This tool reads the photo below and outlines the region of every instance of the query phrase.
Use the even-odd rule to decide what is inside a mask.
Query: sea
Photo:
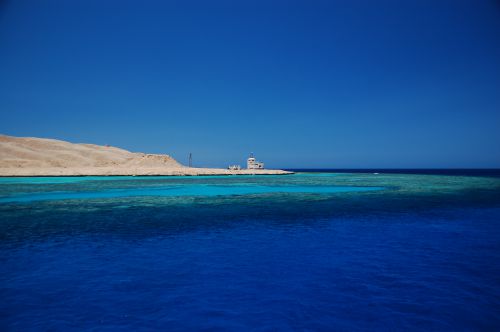
[[[56,177],[0,178],[0,331],[500,331],[500,170],[298,170],[293,175],[270,176],[114,177]]]

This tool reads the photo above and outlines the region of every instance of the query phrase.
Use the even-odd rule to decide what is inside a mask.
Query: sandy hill
[[[224,169],[192,168],[184,166],[168,155],[137,153],[114,147],[89,144],[75,144],[63,141],[51,139],[6,136],[0,134],[0,176],[45,176],[102,175],[212,175],[235,174],[288,174],[289,172],[274,170],[251,170],[231,171]]]
[[[112,173],[113,169],[119,173],[119,169],[154,168],[182,168],[183,166],[170,156],[153,154],[133,153],[126,150],[114,147],[89,144],[75,144],[63,141],[51,139],[16,137],[0,135],[0,174],[10,170],[30,169],[35,170],[46,170],[47,174],[52,174],[55,169],[59,169],[63,173],[69,173],[66,169],[93,169]]]

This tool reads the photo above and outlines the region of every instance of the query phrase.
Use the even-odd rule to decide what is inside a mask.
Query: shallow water
[[[500,178],[489,177],[428,175],[307,173],[287,176],[14,178],[0,178],[0,329],[13,331],[46,330],[237,330],[500,330]]]

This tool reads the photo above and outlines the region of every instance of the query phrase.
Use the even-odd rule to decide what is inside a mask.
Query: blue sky
[[[0,4],[0,133],[19,136],[47,137],[79,142],[114,145],[134,151],[170,154],[185,164],[190,151],[197,166],[222,166],[243,162],[250,151],[270,167],[330,167],[334,168],[409,167],[500,167],[500,2],[491,0],[325,1],[86,1],[3,0]]]

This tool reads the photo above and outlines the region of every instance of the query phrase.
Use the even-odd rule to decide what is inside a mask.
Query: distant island
[[[76,144],[60,140],[0,135],[0,176],[123,176],[127,175],[138,176],[157,175],[180,176],[215,175],[274,175],[291,174],[292,172],[281,170],[253,169],[226,169],[186,167],[168,155],[140,153],[135,153],[115,147],[90,144]]]

